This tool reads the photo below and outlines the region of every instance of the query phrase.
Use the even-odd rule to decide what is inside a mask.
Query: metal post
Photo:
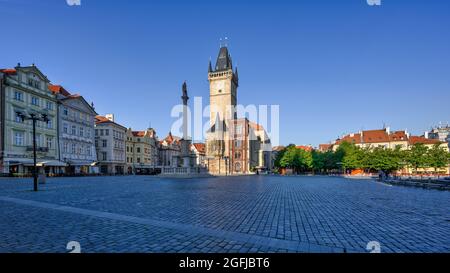
[[[33,171],[34,187],[34,191],[37,192],[38,190],[38,185],[37,166],[37,157],[36,133],[36,118],[33,117],[32,119],[33,123],[33,150],[34,164]]]

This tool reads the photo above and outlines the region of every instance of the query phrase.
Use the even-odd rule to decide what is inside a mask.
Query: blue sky
[[[162,138],[166,135],[175,119],[170,117],[171,108],[180,102],[181,85],[184,80],[188,81],[190,96],[202,96],[208,101],[207,65],[210,57],[215,60],[219,47],[219,39],[226,36],[230,38],[229,46],[234,62],[239,68],[240,84],[238,99],[240,104],[279,104],[281,114],[281,143],[314,144],[325,143],[347,132],[379,128],[386,124],[395,129],[407,129],[418,135],[440,121],[450,121],[450,1],[444,0],[383,0],[381,7],[370,7],[365,0],[235,1],[176,1],[129,1],[83,0],[81,7],[69,7],[64,0],[0,0],[0,17],[3,25],[0,46],[0,67],[11,67],[20,62],[24,65],[34,63],[56,84],[60,84],[94,102],[99,114],[114,113],[118,122],[135,129],[144,129],[151,124]]]

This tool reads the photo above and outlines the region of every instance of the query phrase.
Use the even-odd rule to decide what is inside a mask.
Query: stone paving
[[[367,252],[366,247],[370,241],[380,242],[382,252],[450,252],[450,192],[390,186],[369,180],[349,180],[332,177],[229,177],[198,179],[166,179],[145,176],[123,177],[67,178],[49,179],[37,194],[33,192],[31,179],[0,179],[0,252],[67,252],[66,246],[69,241],[78,241],[81,245],[82,252],[146,252],[183,253],[188,252],[203,253],[345,252]]]

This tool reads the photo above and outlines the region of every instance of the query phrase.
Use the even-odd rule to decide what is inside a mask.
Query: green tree
[[[321,173],[322,172],[326,169],[325,164],[325,153],[319,151],[313,150],[311,154],[312,156],[312,163],[314,172],[317,172]]]
[[[406,161],[410,167],[411,166],[416,172],[420,168],[424,168],[428,167],[429,159],[427,155],[428,149],[428,147],[421,143],[418,143],[413,145],[413,146],[408,152],[406,157]]]
[[[441,144],[437,144],[427,151],[427,160],[428,166],[434,168],[434,172],[438,172],[438,169],[444,168],[448,166],[449,162],[449,154],[442,146],[441,148]]]

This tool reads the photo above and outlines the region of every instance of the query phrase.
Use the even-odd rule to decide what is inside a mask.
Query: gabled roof
[[[71,96],[70,92],[65,89],[65,88],[60,85],[56,85],[50,84],[48,86],[48,90],[49,90],[54,94],[60,94],[67,97]]]
[[[123,126],[117,123],[112,121],[105,117],[100,115],[97,115],[95,118],[95,122],[97,125],[110,123],[122,127],[126,130],[127,129]]]
[[[408,135],[406,131],[398,131],[391,133],[389,136],[390,141],[408,141]]]
[[[410,145],[419,144],[438,144],[443,143],[436,139],[428,139],[422,136],[411,136],[409,139],[409,143]]]
[[[174,137],[170,131],[168,135],[164,140],[160,141],[161,144],[165,142],[169,145],[173,143],[177,143],[176,144],[182,139],[179,137],[175,136]]]
[[[206,145],[203,143],[196,143],[192,144],[193,148],[194,146],[196,150],[201,154],[205,154],[206,152]]]
[[[34,64],[31,66],[18,66],[14,69],[18,71],[21,70],[25,72],[25,73],[30,72],[37,74],[40,78],[48,83],[50,82],[45,74],[44,75],[40,69],[39,69]]]
[[[359,133],[357,134],[353,134],[347,135],[342,138],[337,140],[336,143],[337,144],[339,145],[343,143],[344,142],[352,143],[356,144],[360,144],[362,141],[361,134]]]
[[[390,141],[388,133],[385,128],[382,130],[377,130],[363,131],[362,138],[363,143],[377,143],[388,142]]]

